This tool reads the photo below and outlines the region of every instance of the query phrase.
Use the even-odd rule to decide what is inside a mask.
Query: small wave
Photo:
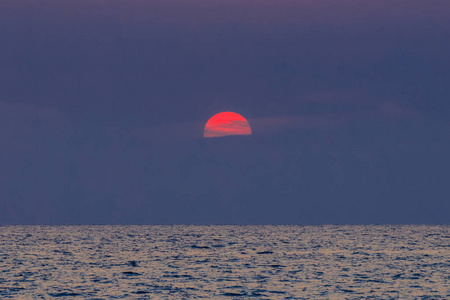
[[[133,294],[148,294],[151,292],[144,290],[140,290],[133,292]]]
[[[247,296],[247,294],[246,293],[232,292],[227,292],[223,294],[223,296],[236,297]]]
[[[50,296],[55,297],[70,297],[81,296],[81,294],[72,292],[62,292],[58,293],[49,293]]]
[[[268,291],[268,293],[277,294],[286,294],[286,292],[284,291]]]
[[[192,245],[191,248],[196,249],[208,249],[211,247],[207,246],[195,245]]]
[[[139,276],[143,274],[141,274],[136,272],[126,271],[121,273],[128,276]]]
[[[133,260],[134,261],[128,261],[128,263],[127,263],[129,266],[136,267],[138,266],[138,263],[137,262]]]
[[[273,251],[259,251],[261,252],[257,252],[257,254],[273,254]]]

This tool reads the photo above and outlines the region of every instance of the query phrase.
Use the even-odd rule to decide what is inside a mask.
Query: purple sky
[[[449,1],[349,1],[236,1],[52,1],[0,1],[0,224],[203,224],[208,223],[269,224],[450,223],[449,157],[450,75],[450,5]],[[246,116],[252,128],[252,135],[203,139],[203,128],[209,118],[220,111],[232,111]]]

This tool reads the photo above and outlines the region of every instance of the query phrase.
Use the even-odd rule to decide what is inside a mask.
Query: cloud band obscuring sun
[[[232,112],[223,112],[217,114],[210,118],[205,126],[204,131],[204,137],[208,138],[211,137],[220,137],[230,135],[251,135],[252,133],[251,128],[247,120],[242,116],[236,113]]]

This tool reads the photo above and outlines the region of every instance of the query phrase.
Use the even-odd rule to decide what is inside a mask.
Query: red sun
[[[252,131],[250,126],[248,122],[244,117],[239,114],[232,112],[222,112],[215,115],[209,119],[205,126],[204,131],[204,137],[220,137],[230,135],[251,135]]]

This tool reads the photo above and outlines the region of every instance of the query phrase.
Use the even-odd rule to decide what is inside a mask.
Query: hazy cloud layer
[[[450,142],[449,127],[450,105],[450,52],[447,45],[450,35],[449,1],[400,0],[238,1],[165,1],[119,0],[43,1],[21,0],[0,2],[0,192],[0,223],[122,223],[288,223],[292,224],[345,223],[449,223],[448,182]],[[234,111],[248,118],[253,131],[252,136],[232,136],[215,139],[203,139],[204,126],[211,116],[221,111]]]

